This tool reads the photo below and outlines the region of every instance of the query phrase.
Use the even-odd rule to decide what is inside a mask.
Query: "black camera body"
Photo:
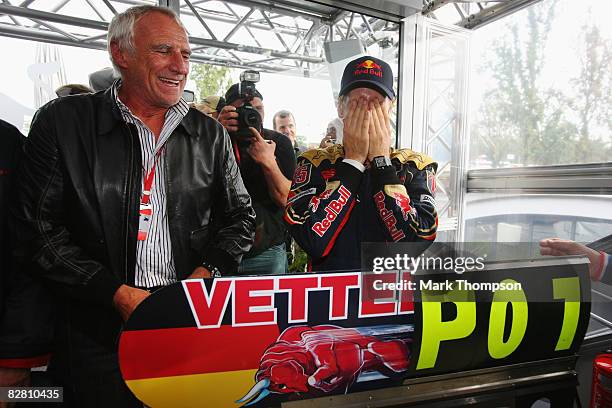
[[[238,122],[238,131],[234,132],[239,136],[244,137],[252,137],[252,134],[248,127],[256,128],[260,134],[263,132],[263,124],[261,116],[258,111],[254,108],[250,102],[245,102],[244,104],[236,109],[238,116],[237,120]]]
[[[255,128],[260,134],[263,133],[263,121],[261,116],[251,103],[254,97],[259,96],[255,85],[260,79],[259,71],[248,71],[241,72],[239,87],[239,99],[243,99],[244,101],[242,105],[235,110],[238,114],[237,120],[238,122],[238,131],[232,133],[241,138],[251,138],[252,134],[249,129],[249,127]]]

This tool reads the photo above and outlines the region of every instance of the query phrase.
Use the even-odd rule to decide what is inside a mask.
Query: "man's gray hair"
[[[286,110],[280,110],[274,115],[273,120],[273,126],[276,131],[276,122],[277,118],[283,118],[290,117],[295,123],[295,119],[293,115],[290,111]]]
[[[177,14],[172,9],[165,7],[149,5],[142,5],[129,8],[123,12],[115,15],[109,25],[107,36],[107,49],[114,68],[117,74],[121,74],[119,68],[113,59],[111,51],[111,43],[116,43],[121,50],[125,50],[131,52],[135,51],[134,42],[134,27],[136,22],[145,15],[154,12],[158,12],[173,18],[184,30],[185,28]]]

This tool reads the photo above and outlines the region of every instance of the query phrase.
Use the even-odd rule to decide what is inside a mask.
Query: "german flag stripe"
[[[126,331],[122,334],[119,344],[119,359],[121,363],[121,370],[125,381],[141,379],[254,369],[258,368],[261,357],[266,348],[279,337],[278,325],[263,325],[261,326],[237,327],[225,326],[209,329],[199,329],[195,327],[167,329]]]
[[[127,385],[133,393],[147,405],[157,408],[194,408],[209,407],[220,408],[229,407],[236,408],[240,405],[234,402],[244,396],[255,383],[255,376],[256,370],[243,370],[237,371],[155,378],[125,381]]]

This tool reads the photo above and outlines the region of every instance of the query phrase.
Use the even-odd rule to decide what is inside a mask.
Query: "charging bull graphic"
[[[351,385],[356,382],[361,374],[371,372],[379,374],[376,378],[392,377],[405,372],[409,365],[408,338],[391,338],[387,335],[375,336],[367,332],[367,329],[351,328],[343,328],[331,325],[306,326],[301,325],[287,328],[271,346],[266,349],[261,359],[259,368],[255,376],[256,384],[237,403],[246,403],[245,406],[255,404],[271,393],[289,394],[294,393],[313,396],[340,390],[346,392]],[[398,329],[392,336],[398,337]]]
[[[367,69],[371,69],[382,70],[382,67],[378,64],[373,61],[368,59],[357,65],[356,64],[356,69],[362,68]]]

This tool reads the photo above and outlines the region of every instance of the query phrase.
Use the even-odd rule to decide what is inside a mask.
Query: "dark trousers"
[[[121,377],[117,355],[117,345],[122,323],[118,314],[109,306],[107,308],[73,300],[66,300],[63,305],[56,337],[56,350],[47,371],[52,380],[56,385],[64,387],[64,407],[105,408],[109,407],[142,408],[143,404],[135,398]]]

